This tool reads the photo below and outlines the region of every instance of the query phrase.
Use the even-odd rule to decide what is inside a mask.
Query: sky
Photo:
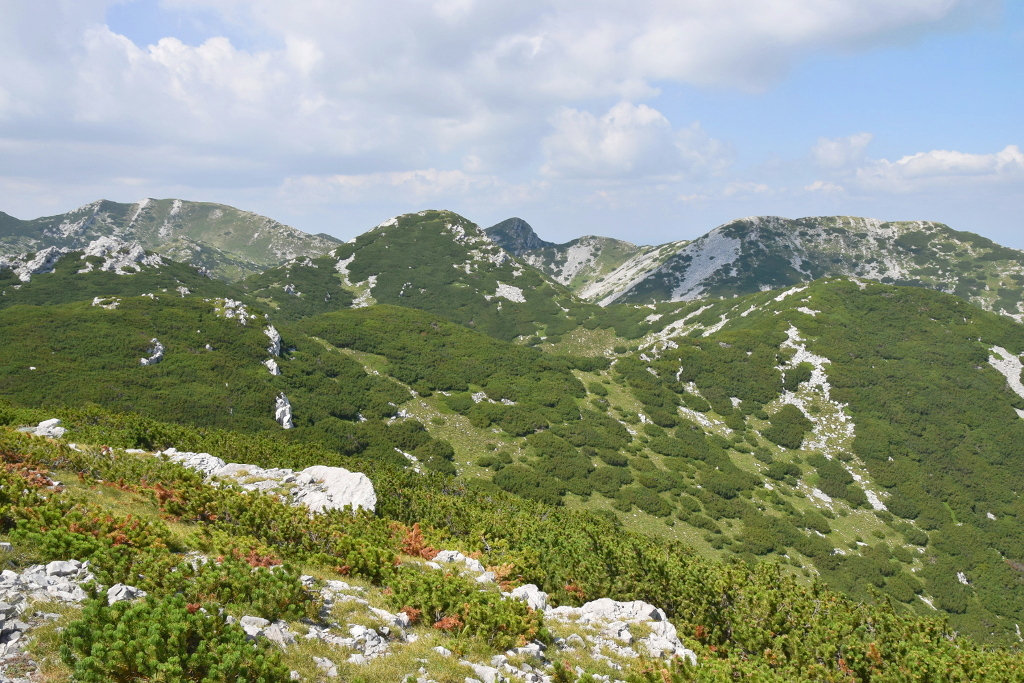
[[[393,215],[426,209],[452,209],[485,227],[512,216],[522,217],[545,239],[560,242],[589,233],[647,244],[694,238],[731,219],[754,215],[856,215],[888,220],[932,220],[1024,249],[1024,3],[1014,0],[260,0],[0,0],[0,210],[23,219],[58,214],[101,198],[129,203],[147,197],[219,202],[266,215],[305,231],[349,239]]]

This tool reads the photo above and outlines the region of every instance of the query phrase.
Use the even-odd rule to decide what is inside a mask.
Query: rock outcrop
[[[569,606],[552,607],[545,610],[545,618],[580,625],[586,625],[601,632],[588,638],[597,647],[604,647],[626,657],[632,651],[632,656],[646,655],[656,657],[683,657],[689,659],[692,664],[696,664],[696,654],[684,647],[678,636],[675,626],[669,622],[663,610],[643,601],[621,602],[606,597],[587,603],[578,608]],[[649,635],[635,639],[628,626],[641,624],[650,631]],[[617,643],[629,646],[635,642],[643,645],[647,652],[637,652]]]
[[[279,333],[273,325],[268,325],[264,330],[264,332],[270,341],[270,345],[267,350],[269,354],[276,357],[280,355],[281,349],[281,343],[282,339]]]
[[[104,259],[103,263],[98,266],[99,270],[121,274],[130,274],[139,270],[139,264],[154,267],[163,265],[164,261],[158,254],[148,254],[138,241],[127,241],[110,236],[104,236],[92,241],[85,249],[82,258],[93,257],[99,257]],[[86,268],[79,272],[90,272],[93,268],[92,263],[87,262]]]
[[[65,435],[66,429],[61,426],[61,420],[57,418],[52,418],[41,422],[35,427],[30,427],[20,428],[19,431],[30,433],[42,437],[58,439]]]
[[[152,345],[149,351],[150,355],[149,357],[140,359],[140,364],[143,366],[153,365],[159,362],[163,359],[165,351],[165,346],[159,342],[157,338],[153,338],[150,343]]]
[[[257,490],[275,493],[289,499],[293,504],[307,506],[313,513],[348,507],[374,511],[377,499],[373,484],[365,474],[338,467],[314,466],[297,473],[285,468],[264,469],[254,465],[235,463],[226,463],[221,459],[206,453],[178,452],[175,448],[162,452],[171,460],[198,471],[209,477],[231,481],[248,490]]]
[[[293,418],[292,407],[286,395],[283,392],[278,394],[275,404],[274,418],[280,424],[283,429],[293,429]]]
[[[54,603],[79,604],[89,598],[82,585],[96,580],[87,564],[74,559],[30,566],[20,573],[8,569],[0,573],[0,681],[26,682],[35,681],[38,664],[28,656],[24,647],[34,629],[49,621],[61,618],[60,614],[47,613],[33,610],[34,603]],[[144,592],[130,586],[120,584],[108,590],[108,601],[113,594],[117,600],[130,599],[145,596]],[[8,664],[17,661],[19,669],[25,672],[23,678],[8,678],[4,675]]]

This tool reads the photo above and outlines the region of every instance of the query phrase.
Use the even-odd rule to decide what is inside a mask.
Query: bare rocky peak
[[[554,244],[540,239],[529,223],[520,218],[514,217],[505,220],[483,231],[499,246],[516,256],[520,256],[529,251],[555,246]]]

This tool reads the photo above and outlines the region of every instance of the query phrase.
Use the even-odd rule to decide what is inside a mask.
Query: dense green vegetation
[[[190,266],[170,261],[159,267],[141,266],[138,273],[120,275],[112,272],[96,270],[86,273],[79,273],[90,261],[94,265],[102,265],[103,259],[99,257],[82,258],[83,252],[69,252],[58,261],[53,272],[34,275],[28,283],[22,283],[12,269],[0,269],[0,308],[18,305],[48,305],[91,300],[97,297],[102,298],[105,305],[111,303],[118,297],[137,297],[149,293],[177,297],[182,296],[178,289],[184,286],[192,295],[206,297],[229,297],[235,292],[229,285],[206,277]]]
[[[336,513],[311,518],[268,497],[205,484],[196,474],[149,456],[106,457],[97,450],[74,451],[57,444],[0,430],[0,450],[5,461],[0,512],[4,527],[64,536],[66,545],[33,546],[25,561],[63,559],[84,551],[98,571],[118,572],[118,558],[142,555],[167,562],[189,548],[229,554],[231,549],[245,550],[253,577],[270,573],[259,565],[287,560],[310,566],[345,566],[344,572],[368,577],[377,586],[388,587],[395,603],[416,603],[422,617],[465,637],[502,649],[516,630],[544,637],[540,615],[469,589],[450,576],[422,573],[415,562],[396,567],[393,556],[408,547],[410,523],[433,543],[482,553],[486,565],[502,565],[515,582],[535,582],[564,605],[599,596],[649,600],[663,607],[700,660],[696,669],[677,671],[682,680],[724,680],[737,677],[763,681],[1016,680],[1024,673],[1019,653],[981,647],[938,620],[918,618],[882,599],[855,603],[818,585],[803,585],[780,574],[777,565],[709,562],[680,544],[626,531],[597,516],[560,510],[503,494],[475,492],[441,475],[418,476],[380,463],[370,470],[382,502],[376,516]],[[239,680],[286,680],[275,653],[264,649],[258,656],[233,628],[205,619],[222,606],[232,613],[230,580],[222,595],[207,595],[200,609],[189,609],[181,583],[155,584],[146,601],[107,608],[104,601],[91,602],[64,634],[64,656],[80,680],[123,680],[191,667],[167,680],[214,680],[244,657],[255,663]],[[87,498],[71,493],[45,495],[39,467],[78,471],[93,494]],[[132,520],[103,506],[101,492],[127,489],[153,507]],[[41,508],[83,511],[81,518],[54,517],[42,524],[34,512]],[[193,532],[171,535],[156,517],[158,511]],[[291,591],[286,573],[270,592]],[[261,465],[289,465],[289,460],[273,460]],[[32,413],[14,410],[13,417],[27,418]],[[132,656],[145,650],[148,659]],[[643,661],[634,675],[643,676]]]
[[[343,465],[372,473],[382,497],[381,518],[333,528],[350,541],[310,545],[308,521],[295,517],[241,494],[221,498],[173,468],[123,474],[174,489],[160,513],[205,528],[242,541],[218,566],[181,565],[182,540],[153,523],[142,531],[129,562],[101,542],[118,527],[80,538],[68,525],[86,523],[89,509],[53,501],[8,521],[9,537],[50,557],[92,558],[105,581],[135,575],[173,577],[143,586],[156,596],[182,595],[191,604],[215,584],[220,605],[292,619],[308,604],[296,580],[297,566],[340,567],[385,587],[396,576],[386,567],[399,548],[384,521],[424,527],[519,573],[568,604],[583,594],[646,598],[660,605],[688,585],[715,577],[813,596],[826,585],[873,611],[867,620],[895,619],[893,628],[931,652],[937,640],[907,632],[909,615],[942,614],[954,630],[988,642],[1011,642],[1024,608],[1024,524],[1021,506],[1024,402],[988,362],[993,345],[1024,354],[1021,326],[940,292],[844,280],[822,281],[783,296],[775,291],[719,300],[599,307],[581,303],[537,272],[495,251],[467,221],[444,211],[401,217],[322,257],[289,262],[231,289],[176,265],[128,276],[58,269],[0,297],[0,399],[0,422],[17,425],[57,416],[72,425],[69,441],[153,449],[174,446],[267,466]],[[541,625],[485,596],[470,600],[472,586],[409,573],[392,585],[418,610],[429,610],[495,644],[510,635],[491,628],[500,621],[516,622],[515,633],[542,634]],[[894,242],[911,259],[942,249],[964,236],[909,231]],[[692,613],[670,605],[679,622],[709,630],[721,615],[708,603]],[[273,553],[289,567],[260,575],[239,558]],[[561,353],[561,339],[578,333],[599,340],[586,356]],[[286,394],[294,411],[294,429],[283,430],[272,415],[278,395]],[[276,376],[267,369],[270,321],[284,337]],[[246,324],[225,316],[226,296],[247,302]],[[142,367],[157,338],[167,348],[162,362]],[[510,285],[522,292],[525,303],[495,295],[500,284]],[[971,242],[982,256],[1009,258],[994,245]],[[121,299],[113,311],[90,305],[94,295]],[[685,569],[650,559],[670,552],[685,560]],[[721,661],[754,660],[745,645]],[[758,561],[769,561],[773,574],[750,578]],[[404,472],[412,455],[428,475]],[[737,648],[730,634],[708,646]],[[570,563],[572,552],[604,559]],[[722,566],[700,556],[738,560]],[[97,480],[114,474],[94,464]],[[818,373],[806,354],[822,357]],[[153,611],[178,609],[157,600]],[[233,525],[208,524],[227,515]]]
[[[643,325],[658,328],[685,317],[692,332],[675,337],[672,344],[621,355],[610,368],[608,359],[558,355],[498,340],[429,312],[381,305],[311,316],[281,327],[285,346],[276,378],[263,367],[268,339],[256,322],[245,326],[218,313],[219,304],[190,297],[125,298],[115,311],[80,303],[43,307],[9,306],[0,317],[0,331],[13,342],[0,349],[0,383],[6,396],[90,426],[77,440],[106,441],[111,425],[95,408],[68,410],[62,405],[94,405],[148,416],[134,419],[132,447],[227,448],[224,429],[259,435],[265,453],[287,453],[305,464],[378,461],[407,466],[406,452],[433,470],[454,475],[456,451],[430,432],[436,427],[426,418],[391,419],[412,398],[407,386],[442,411],[462,415],[481,440],[496,432],[519,449],[473,457],[484,476],[473,485],[491,492],[502,490],[552,505],[571,503],[625,515],[636,511],[723,554],[780,558],[797,574],[819,573],[836,587],[861,598],[874,588],[925,611],[920,594],[951,615],[958,628],[979,635],[1006,634],[1019,612],[1017,489],[1020,428],[1014,407],[1024,404],[987,363],[986,343],[1024,352],[1017,326],[948,296],[923,290],[835,282],[820,284],[779,303],[768,293],[716,304],[694,316],[694,305],[660,306],[662,318]],[[807,363],[789,366],[786,328],[797,324],[814,352],[828,357],[834,399],[845,402],[858,430],[837,461],[801,449],[816,416],[776,401],[783,391],[801,391],[812,375]],[[273,399],[283,391],[293,404],[295,429],[284,431],[272,419]],[[138,366],[156,336],[169,350],[156,366]],[[873,514],[864,489],[878,489],[890,511]],[[846,507],[819,506],[805,496],[812,486]],[[372,374],[353,353],[371,354],[383,374]],[[849,466],[856,465],[872,484],[855,482]],[[151,418],[176,421],[182,429],[169,431]],[[805,304],[823,312],[812,316],[795,310]],[[726,326],[705,338],[701,331],[721,324]],[[200,440],[182,434],[197,427]]]
[[[251,290],[259,296],[273,280],[278,287],[292,281],[280,277],[286,272],[304,296],[291,297],[274,293],[274,300],[284,312],[291,307],[308,308],[315,304],[303,302],[303,297],[322,299],[327,292],[333,297],[338,282],[346,281],[354,291],[367,291],[377,303],[399,305],[431,312],[499,339],[509,340],[538,333],[557,335],[571,330],[597,307],[583,304],[537,271],[518,262],[490,242],[476,225],[451,212],[428,211],[402,216],[357,237],[355,241],[338,247],[330,254],[334,261],[346,263],[344,275],[316,260],[317,268],[293,266],[261,276]],[[525,301],[516,301],[498,293],[499,283],[516,288]]]
[[[263,316],[251,310],[247,325],[225,316],[222,301],[163,295],[156,297],[125,298],[117,309],[108,310],[82,303],[43,307],[16,306],[4,309],[0,317],[0,336],[10,341],[0,349],[0,394],[27,405],[52,407],[94,405],[209,429],[228,429],[263,434],[291,442],[319,443],[344,455],[360,453],[401,463],[407,462],[395,449],[421,454],[427,466],[450,470],[450,447],[434,441],[418,422],[386,423],[410,396],[409,391],[388,378],[369,374],[357,361],[301,334],[285,332],[285,352],[278,362],[282,374],[273,377],[262,362],[270,357]],[[294,408],[294,430],[283,431],[273,417],[277,394],[286,393]],[[167,348],[162,362],[141,367],[140,359],[150,355],[154,337]]]
[[[205,611],[192,610],[181,595],[163,599],[148,599],[138,604],[123,602],[108,606],[102,600],[94,600],[84,610],[81,618],[69,625],[62,654],[66,662],[73,667],[74,680],[84,683],[127,683],[140,680],[193,681],[287,681],[288,671],[280,663],[280,656],[265,643],[254,648],[241,628]]]
[[[351,291],[345,288],[335,269],[338,259],[330,253],[314,258],[308,258],[275,267],[245,279],[238,285],[245,293],[276,313],[275,317],[291,320],[348,308],[352,305],[354,298]]]
[[[629,375],[649,384],[644,401],[652,420],[671,402],[672,373],[693,381],[723,420],[749,410],[751,416],[730,425],[751,442],[750,426],[759,411],[769,421],[759,428],[762,438],[789,449],[799,448],[812,423],[807,414],[791,404],[764,414],[760,402],[780,391],[778,371],[770,367],[786,359],[786,347],[770,348],[792,324],[798,326],[812,352],[828,358],[833,400],[846,403],[857,429],[849,451],[838,453],[848,464],[855,457],[885,493],[887,510],[879,518],[911,544],[928,545],[914,574],[904,569],[913,557],[893,545],[866,545],[854,554],[836,555],[819,538],[799,539],[785,530],[785,516],[772,522],[769,535],[752,544],[758,524],[745,519],[744,543],[752,552],[785,543],[814,559],[815,565],[836,587],[860,595],[871,586],[882,587],[898,599],[909,601],[914,592],[930,596],[937,607],[953,614],[959,627],[977,634],[996,633],[1021,614],[1020,535],[1020,499],[1024,426],[1015,410],[1024,404],[987,360],[993,344],[1016,354],[1024,352],[1024,333],[1016,323],[978,309],[957,298],[919,288],[901,288],[836,281],[813,286],[781,303],[766,294],[714,306],[704,325],[728,317],[726,327],[708,338],[676,338],[677,345]],[[832,498],[844,499],[853,509],[869,507],[864,491],[842,462],[811,453],[805,462],[813,467],[813,484]],[[777,460],[765,452],[766,474],[780,482],[800,479],[803,468],[794,459]],[[808,368],[798,366],[784,374],[788,390],[811,378]],[[757,348],[743,346],[743,338],[766,343],[764,374],[757,380]],[[658,390],[655,376],[647,368],[671,379]],[[722,395],[741,399],[735,409],[725,403]],[[744,317],[737,314],[754,306],[761,310]],[[715,404],[713,383],[723,392]],[[766,396],[755,396],[756,386],[767,390]],[[715,492],[728,493],[728,489],[716,484]],[[796,309],[816,309],[814,316]]]

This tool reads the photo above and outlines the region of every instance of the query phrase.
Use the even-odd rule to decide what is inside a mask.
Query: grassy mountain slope
[[[839,280],[720,302],[680,325],[647,338],[644,381],[656,374],[677,391],[682,413],[741,447],[732,449],[731,460],[748,473],[759,471],[772,490],[753,488],[751,499],[760,507],[771,499],[806,513],[827,511],[844,519],[816,529],[833,548],[790,546],[815,558],[815,565],[835,586],[854,592],[881,585],[897,599],[910,600],[916,590],[933,605],[953,613],[959,626],[974,633],[1007,633],[1020,614],[1020,498],[1024,425],[1017,413],[1024,401],[1011,387],[1021,370],[999,371],[1024,351],[1024,333],[1018,324],[936,291]],[[770,375],[753,383],[751,365],[761,352],[754,342],[771,345],[785,361],[777,365],[784,390],[765,402]],[[763,535],[757,518],[747,517],[740,538],[754,553],[773,544],[777,553],[787,533],[773,520],[774,533]],[[652,394],[647,407],[664,408],[672,397],[664,393],[659,403]],[[894,559],[910,569],[893,572],[884,565]],[[740,477],[730,484],[742,494]],[[730,407],[733,396],[743,402]]]
[[[559,334],[575,327],[593,309],[492,243],[477,226],[457,214],[443,211],[426,211],[392,218],[321,258],[293,262],[269,271],[245,283],[246,290],[283,316],[295,317],[313,312],[324,312],[350,305],[365,306],[374,303],[399,305],[428,311],[500,339],[510,340],[522,335]]]
[[[370,470],[380,501],[376,516],[339,514],[311,516],[266,495],[210,485],[201,476],[148,454],[106,453],[88,446],[72,450],[60,444],[17,434],[0,428],[3,536],[15,545],[9,565],[19,570],[33,562],[86,558],[102,583],[131,582],[150,593],[145,600],[108,608],[103,594],[80,609],[53,603],[41,606],[58,612],[30,640],[30,652],[48,681],[132,679],[190,656],[194,681],[208,668],[237,666],[231,680],[286,681],[295,670],[303,681],[323,679],[313,656],[332,658],[344,680],[393,681],[415,670],[441,681],[458,681],[477,672],[458,661],[488,662],[520,633],[547,643],[546,661],[517,654],[507,658],[513,665],[570,683],[607,676],[638,683],[734,680],[775,681],[1018,680],[1024,667],[1018,651],[980,646],[938,620],[916,618],[885,602],[855,602],[815,585],[804,585],[782,577],[772,565],[708,562],[681,545],[621,530],[605,520],[499,494],[478,494],[437,476],[412,476],[383,466]],[[531,581],[550,593],[554,604],[575,605],[595,597],[650,601],[664,608],[685,643],[697,653],[696,668],[620,656],[611,640],[600,638],[577,648],[568,635],[576,629],[498,599],[497,589],[425,569],[429,545],[470,552],[501,573],[504,589]],[[301,639],[279,650],[262,641],[248,642],[239,625],[201,629],[219,614],[279,619],[300,636],[312,627],[342,630],[330,622],[380,624],[370,606],[394,610],[404,604],[423,618],[408,629],[417,640],[406,644],[390,630],[392,655],[363,663],[347,659],[351,648]],[[297,466],[291,453],[267,452],[260,443],[239,434],[228,440],[230,448],[210,448],[216,455],[231,457],[230,449],[251,454],[259,466]],[[323,613],[317,588],[340,574],[367,605],[340,600]],[[115,423],[104,436],[115,447],[136,447],[138,434]],[[4,423],[38,419],[31,411],[0,411]],[[91,426],[70,424],[80,445]],[[127,607],[132,628],[116,628]],[[69,481],[66,487],[51,487],[49,475]],[[462,630],[443,628],[456,615]],[[219,559],[196,564],[197,555]]]
[[[222,279],[236,280],[296,257],[320,255],[338,244],[339,240],[325,235],[310,235],[262,216],[223,205],[170,199],[145,199],[132,205],[101,200],[60,215],[21,221],[4,214],[0,219],[0,255],[36,252],[50,246],[79,250],[98,237],[111,236],[139,242],[147,249],[202,269]]]
[[[566,358],[563,370],[547,369],[565,388],[545,382],[532,350],[510,347],[429,317],[373,308],[304,320],[302,329],[336,344],[383,358],[380,370],[416,387],[420,395],[404,409],[454,446],[459,473],[527,497],[614,514],[630,526],[685,540],[711,554],[778,557],[796,574],[821,574],[833,585],[857,596],[878,588],[925,614],[935,607],[951,613],[958,628],[987,637],[1009,638],[1021,609],[1016,566],[1020,565],[1019,456],[1024,428],[1015,410],[1024,404],[988,361],[991,347],[1013,354],[1024,352],[1024,335],[1015,323],[938,292],[832,280],[788,294],[764,293],[687,310],[641,340],[641,351],[620,357],[610,369]],[[567,368],[580,383],[568,383]]]
[[[708,300],[590,305],[494,244],[473,224],[450,212],[425,212],[395,218],[325,255],[295,259],[245,280],[236,291],[174,263],[128,275],[76,271],[84,261],[73,252],[24,284],[6,271],[0,330],[0,396],[28,406],[96,405],[209,430],[237,430],[292,447],[459,475],[477,490],[597,513],[612,523],[680,541],[710,557],[772,558],[801,583],[818,577],[858,600],[880,590],[908,612],[948,614],[954,628],[983,639],[1010,642],[1024,609],[1021,505],[1024,392],[1021,376],[1024,335],[1018,323],[928,287],[897,287],[870,280],[908,266],[883,248],[862,260],[833,263],[866,275],[800,284],[829,253],[851,254],[868,244],[851,223],[795,226],[752,220],[718,230],[690,261],[707,265]],[[1009,251],[933,224],[878,225],[868,234],[922,262],[944,253],[943,278],[970,262],[998,270],[1012,268]],[[294,409],[294,429],[282,430],[273,413],[282,393]],[[284,337],[281,356],[272,359],[265,327],[272,320]],[[835,241],[799,262],[772,256]],[[155,348],[154,337],[166,348],[161,363],[139,365]],[[113,310],[92,305],[93,296],[121,298]],[[245,318],[226,297],[246,300]],[[183,297],[176,287],[187,280],[197,288]],[[767,284],[794,284],[785,290],[759,291]],[[733,252],[730,268],[714,266]]]

